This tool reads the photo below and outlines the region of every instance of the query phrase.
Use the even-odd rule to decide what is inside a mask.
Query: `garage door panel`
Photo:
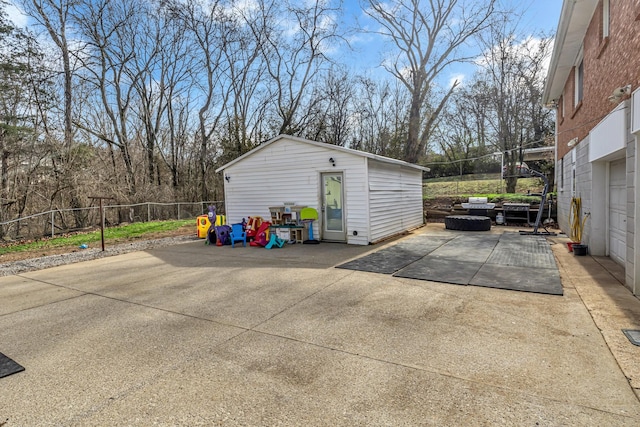
[[[609,254],[612,259],[618,263],[624,265],[626,254],[626,193],[626,163],[625,159],[621,159],[610,164],[609,191]]]

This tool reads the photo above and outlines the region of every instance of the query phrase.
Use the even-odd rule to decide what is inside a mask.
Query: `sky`
[[[342,54],[337,52],[338,61],[345,64],[354,71],[367,74],[373,78],[386,76],[386,71],[380,67],[380,63],[386,49],[384,41],[371,34],[353,33],[348,36],[353,51],[343,48]],[[517,11],[520,16],[520,30],[526,34],[536,35],[542,32],[555,35],[563,0],[500,0],[508,7]],[[367,25],[372,25],[372,21],[363,14],[360,0],[343,0],[343,15],[341,19],[345,29],[355,28],[358,24]],[[443,74],[441,84],[446,85],[450,84],[456,79],[463,81],[473,73],[473,66],[466,64],[458,64],[448,68]],[[17,26],[24,27],[29,24],[29,19],[20,13],[19,9],[12,5],[12,0],[9,0],[7,11],[10,18]],[[485,0],[475,0],[481,2]]]
[[[526,35],[538,35],[542,33],[554,35],[556,31],[562,6],[563,0],[501,0],[507,7],[516,11],[520,17],[519,29]],[[385,44],[383,40],[376,40],[372,34],[356,34],[350,39],[355,52],[349,52],[345,54],[349,59],[345,63],[352,63],[353,67],[363,69],[375,76],[387,73],[380,66],[381,59],[384,54]],[[372,21],[364,15],[359,0],[344,0],[344,19],[347,24],[358,22],[362,25],[371,25]],[[443,77],[443,84],[451,84],[455,79],[462,80],[471,76],[474,70],[473,66],[469,64],[459,64],[449,67]],[[479,54],[481,50],[477,50],[473,54]],[[375,46],[374,50],[370,46]],[[485,0],[476,0],[482,2]]]

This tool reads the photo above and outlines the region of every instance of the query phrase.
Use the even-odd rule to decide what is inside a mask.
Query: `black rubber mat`
[[[446,243],[429,254],[429,257],[436,257],[442,259],[447,259],[466,262],[481,263],[485,263],[496,246],[499,236],[492,236],[490,235],[485,238],[472,236],[460,236]]]
[[[469,285],[556,295],[562,295],[563,291],[556,263],[549,244],[543,236],[521,235],[517,233],[489,234],[478,235],[461,232],[453,232],[450,236],[432,236],[422,235],[406,239],[393,246],[338,266],[340,268],[388,274],[399,277],[464,285]]]
[[[536,236],[521,235],[514,233],[504,233],[495,249],[487,261],[488,264],[493,264],[524,267],[529,267],[557,269],[556,263],[550,248],[549,244],[544,237]]]
[[[378,273],[385,274],[391,274],[420,259],[450,240],[450,238],[433,238],[429,239],[419,238],[414,238],[406,240],[388,248],[383,249],[365,256],[337,266],[339,268]]]
[[[633,345],[640,346],[640,330],[622,329],[622,331],[624,334],[629,340]]]
[[[393,276],[398,277],[441,282],[464,285],[468,284],[483,264],[479,262],[458,261],[454,260],[427,256],[396,272]]]
[[[8,357],[1,353],[0,354],[0,378],[1,378],[20,372],[25,370],[25,368]]]
[[[554,295],[563,295],[563,290],[558,270],[556,269],[511,266],[507,267],[503,265],[493,264],[486,264],[481,266],[475,275],[468,284],[475,286],[530,292]]]

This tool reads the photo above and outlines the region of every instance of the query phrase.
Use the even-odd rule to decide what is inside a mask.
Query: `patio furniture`
[[[239,224],[233,224],[231,233],[229,234],[231,242],[232,247],[236,247],[234,245],[235,242],[241,242],[243,243],[243,247],[246,247],[246,243],[247,233],[245,232],[242,224],[238,223]]]

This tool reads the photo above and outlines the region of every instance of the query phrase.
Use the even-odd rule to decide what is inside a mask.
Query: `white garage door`
[[[610,164],[610,185],[609,192],[610,196],[609,211],[609,247],[610,257],[619,264],[624,265],[626,254],[626,172],[625,159],[621,159]]]

